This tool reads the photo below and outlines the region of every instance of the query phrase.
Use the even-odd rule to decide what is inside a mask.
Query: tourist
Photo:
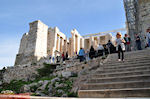
[[[107,45],[103,45],[104,49],[104,55],[105,55],[109,54],[108,50]]]
[[[137,34],[135,34],[136,41],[135,39],[136,43],[136,45],[138,50],[142,50],[141,45],[141,40],[139,35]]]
[[[85,52],[83,48],[80,48],[79,55],[80,62],[84,61],[85,59]]]
[[[87,50],[85,54],[86,61],[89,61],[90,60],[89,55],[89,51]]]
[[[49,59],[51,64],[51,58],[52,58],[50,54]]]
[[[54,64],[55,62],[55,57],[52,57],[52,60]]]
[[[94,46],[91,46],[89,54],[90,59],[93,59],[95,56],[95,51],[93,47]]]
[[[65,59],[68,60],[68,52],[66,52]]]
[[[62,56],[62,60],[64,63],[65,59],[65,56],[63,51]]]
[[[149,48],[150,46],[150,29],[147,29],[146,41],[148,46]]]
[[[114,46],[110,40],[109,40],[107,44],[106,45],[108,49],[108,53],[110,54],[113,53]]]
[[[120,54],[121,52],[122,54],[122,61],[124,61],[124,55],[125,47],[124,43],[125,43],[124,39],[122,39],[122,36],[120,32],[117,32],[116,39],[117,37],[116,42],[116,46],[117,44],[116,49],[117,52],[118,50],[118,61],[121,61]]]
[[[99,44],[97,49],[98,55],[99,56],[103,56],[104,54],[104,47],[100,44]]]
[[[125,47],[126,51],[131,51],[131,45],[130,47],[131,38],[127,35],[129,34],[125,34],[124,38],[125,42]]]

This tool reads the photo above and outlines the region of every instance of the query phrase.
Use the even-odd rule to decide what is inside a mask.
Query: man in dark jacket
[[[135,34],[136,39],[135,42],[136,40],[136,45],[138,50],[142,50],[141,45],[141,40],[139,35],[137,34]]]

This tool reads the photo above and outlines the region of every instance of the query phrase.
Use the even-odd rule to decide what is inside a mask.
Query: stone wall
[[[54,29],[50,27],[48,30],[48,37],[47,41],[48,39],[47,46],[47,51],[48,55],[49,55],[53,56],[54,48],[55,50],[54,46],[56,43],[56,37]]]
[[[48,26],[47,26],[40,21],[38,20],[39,21],[35,21],[31,23],[30,24],[30,29],[28,35],[27,33],[23,35],[22,39],[21,40],[20,49],[19,47],[19,52],[16,56],[15,66],[18,65],[30,65],[37,62],[41,58],[46,57],[47,55],[47,40]]]
[[[19,54],[20,54],[24,53],[27,45],[28,37],[28,33],[25,33],[22,38],[21,41],[19,50]]]
[[[8,67],[4,73],[2,75],[2,80],[4,83],[8,83],[13,80],[21,80],[26,81],[35,79],[37,72],[36,70],[42,67],[43,66],[16,66],[14,67]]]
[[[47,55],[47,38],[48,30],[48,26],[41,22],[42,21],[37,21],[37,32],[35,32],[36,34],[36,43],[34,55],[37,57],[37,61],[41,59],[40,58],[48,56]]]

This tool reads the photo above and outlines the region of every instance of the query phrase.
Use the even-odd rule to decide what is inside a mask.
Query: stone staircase
[[[140,51],[126,52],[125,55],[125,61],[123,62],[118,62],[117,59],[117,54],[113,54],[109,56],[107,62],[103,65],[98,68],[95,73],[91,74],[89,78],[87,80],[82,86],[78,92],[79,97],[84,98],[114,98],[133,97],[150,97],[150,49],[145,50]]]

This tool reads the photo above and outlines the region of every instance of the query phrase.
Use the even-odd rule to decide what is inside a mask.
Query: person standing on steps
[[[95,56],[95,48],[94,50],[93,46],[91,46],[89,54],[90,59],[93,59]]]
[[[136,40],[136,45],[138,50],[142,50],[141,45],[141,40],[139,35],[137,34],[135,34],[136,39],[135,42]]]
[[[104,54],[104,48],[100,43],[97,48],[98,55],[96,56],[103,56]]]
[[[120,32],[117,32],[116,39],[117,37],[116,42],[116,46],[117,44],[116,49],[116,50],[118,53],[118,61],[121,61],[120,55],[121,57],[120,53],[122,53],[122,61],[124,61],[124,57],[125,45],[124,46],[125,41],[126,40],[122,39],[122,36]]]
[[[69,60],[68,57],[68,52],[66,52],[65,59],[68,60]]]
[[[79,55],[80,62],[84,61],[85,59],[85,52],[83,48],[80,48]]]
[[[146,41],[149,48],[150,46],[150,28],[148,28],[147,30]]]
[[[63,51],[62,56],[62,60],[64,63],[65,59],[65,56]]]
[[[113,53],[113,50],[114,46],[111,41],[112,40],[108,40],[108,43],[106,45],[108,49],[109,54]]]
[[[125,34],[124,39],[126,43],[125,42],[125,47],[126,51],[131,51],[130,43],[131,41],[130,36],[129,38],[128,34]]]

